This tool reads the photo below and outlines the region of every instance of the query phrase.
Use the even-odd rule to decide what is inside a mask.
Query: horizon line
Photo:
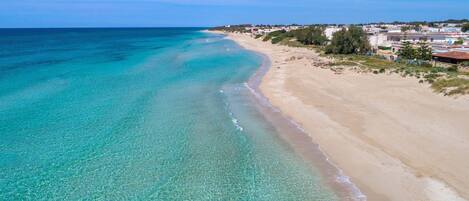
[[[306,24],[296,23],[283,24],[273,23],[249,23],[227,24],[222,25],[202,26],[74,26],[66,27],[68,26],[36,27],[0,27],[0,29],[85,29],[89,28],[100,29],[106,29],[117,28],[115,29],[124,28],[211,28],[229,25],[299,25],[303,26],[326,25],[353,25],[376,24],[389,24],[400,23],[404,24],[409,23],[416,23],[420,22],[429,23],[440,23],[453,20],[458,21],[469,21],[469,18],[453,19],[455,18],[449,18],[445,20],[428,20],[430,21],[425,20],[403,21],[397,21],[399,20],[391,21],[371,22],[349,23],[310,23]]]
[[[79,26],[73,27],[75,26],[71,26],[69,27],[0,27],[0,29],[109,29],[116,28],[114,29],[131,28],[139,28],[143,29],[160,28],[212,28],[212,26],[164,26],[116,26],[108,26],[110,27],[102,26],[95,26],[97,27],[91,26]]]

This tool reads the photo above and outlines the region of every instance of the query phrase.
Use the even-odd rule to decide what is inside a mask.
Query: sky
[[[0,28],[35,27],[208,27],[229,24],[291,24],[340,23],[346,24],[353,23],[405,21],[458,19],[469,18],[469,0],[0,0]]]

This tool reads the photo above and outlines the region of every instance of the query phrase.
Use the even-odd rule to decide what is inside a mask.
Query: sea
[[[325,171],[302,153],[262,110],[248,83],[264,61],[263,56],[244,49],[222,35],[204,32],[199,28],[85,28],[81,29],[0,29],[0,200],[211,200],[326,201],[343,200],[345,193],[340,191]]]

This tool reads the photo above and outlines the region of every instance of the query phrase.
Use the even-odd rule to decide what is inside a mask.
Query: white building
[[[377,48],[381,46],[382,47],[391,47],[392,43],[391,42],[387,40],[387,35],[384,33],[381,33],[377,34],[368,36],[368,39],[370,44],[373,48]]]
[[[324,31],[325,36],[330,40],[331,40],[334,33],[343,29],[340,27],[326,27],[326,29]]]

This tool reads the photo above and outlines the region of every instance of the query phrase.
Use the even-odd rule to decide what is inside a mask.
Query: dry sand
[[[439,200],[444,201],[455,201],[469,198],[469,98],[465,97],[453,98],[434,93],[427,84],[419,84],[415,78],[404,78],[398,75],[368,74],[349,71],[337,74],[329,69],[320,68],[329,61],[311,50],[274,45],[239,34],[230,34],[226,36],[246,48],[264,54],[271,60],[272,66],[264,77],[260,86],[262,92],[272,104],[303,127],[315,143],[319,144],[321,148],[334,164],[343,170],[368,198],[368,200],[425,201]]]

